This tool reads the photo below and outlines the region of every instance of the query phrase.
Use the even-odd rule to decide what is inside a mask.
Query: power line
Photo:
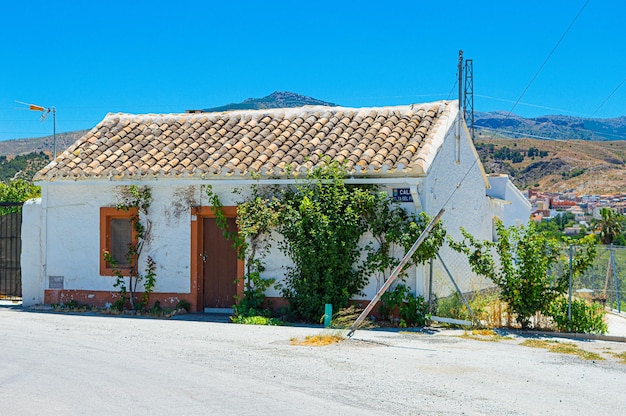
[[[485,131],[483,130],[490,131],[496,133],[500,133],[511,134],[535,139],[555,141],[566,141],[568,140],[562,139],[558,139],[542,136],[530,134],[522,133],[500,129],[495,129],[484,127],[478,127],[480,130]]]
[[[498,128],[496,129],[485,127],[478,126],[478,129],[485,131],[491,131],[497,133],[510,134],[518,136],[543,140],[560,141],[583,140],[585,139],[560,139],[537,135],[506,130]],[[578,131],[593,133],[603,136],[612,137],[616,139],[622,140],[626,140],[626,136],[607,133],[599,133],[593,130],[582,128],[584,129],[578,129]],[[584,140],[587,141],[597,141],[595,140]]]
[[[455,81],[450,91],[447,96],[447,99],[445,100],[450,100],[450,98],[455,90],[457,86],[458,82],[458,73],[455,78]]]
[[[512,113],[515,108],[524,96],[530,87],[541,72],[562,41],[565,37],[576,21],[590,1],[591,0],[587,0],[576,15],[569,25],[563,33],[540,67],[536,72],[515,103],[505,118],[502,122],[503,124]]]
[[[593,116],[589,114],[577,112],[563,109],[554,107],[545,106],[537,104],[521,102],[518,102],[519,105],[549,110],[552,110],[564,113],[568,113],[574,115],[587,117],[591,118]],[[516,101],[514,100],[491,96],[478,94],[473,94],[477,97],[500,101],[504,102],[515,103]]]
[[[609,95],[598,107],[593,113],[591,117],[593,117],[604,105],[621,87],[626,81],[626,78],[623,79],[618,85]]]

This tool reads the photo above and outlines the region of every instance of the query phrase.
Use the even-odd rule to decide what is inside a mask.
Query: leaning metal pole
[[[432,219],[400,262],[391,273],[389,277],[377,293],[357,318],[350,328],[350,330],[346,336],[351,337],[359,326],[371,311],[380,299],[382,295],[391,285],[398,276],[408,261],[423,242],[446,210],[442,208],[436,216]]]

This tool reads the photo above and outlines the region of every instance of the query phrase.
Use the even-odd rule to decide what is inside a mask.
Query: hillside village
[[[582,229],[588,228],[592,221],[600,219],[600,210],[603,208],[610,208],[621,214],[626,213],[626,193],[607,194],[599,195],[578,195],[569,193],[545,192],[535,189],[530,189],[524,193],[532,205],[531,219],[536,222],[544,220],[552,219],[563,213],[572,213],[575,224],[567,227],[563,230],[566,235],[578,235]]]

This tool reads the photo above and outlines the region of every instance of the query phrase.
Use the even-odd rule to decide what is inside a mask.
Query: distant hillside
[[[327,102],[290,92],[278,92],[278,91],[262,98],[249,98],[240,103],[233,103],[222,106],[200,110],[204,112],[217,112],[234,110],[255,109],[280,108],[293,108],[308,105],[337,106],[337,104]]]
[[[580,194],[600,194],[626,192],[626,141],[554,141],[530,139],[511,139],[478,137],[475,144],[487,173],[504,173],[509,175],[514,183],[521,189],[538,188],[544,191],[563,192],[572,192]]]
[[[54,149],[54,141],[53,136],[44,136],[46,137],[7,140],[5,141],[0,141],[0,156],[12,156],[36,152],[43,152],[51,156]],[[62,152],[90,130],[80,130],[66,133],[57,133],[56,137],[57,141],[57,154]]]
[[[475,115],[475,128],[482,136],[497,137],[520,137],[543,138],[563,140],[589,140],[593,141],[626,140],[626,116],[610,119],[595,119],[558,115],[550,115],[533,118],[524,118],[513,114],[507,117],[507,112],[492,112],[484,113],[478,111]]]

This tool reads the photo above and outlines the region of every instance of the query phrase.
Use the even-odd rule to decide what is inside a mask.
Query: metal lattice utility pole
[[[473,72],[473,60],[469,59],[465,61],[464,70],[464,76],[465,80],[464,85],[464,102],[463,109],[464,117],[470,131],[472,140],[474,140],[474,136],[475,132],[474,127],[474,99]]]

